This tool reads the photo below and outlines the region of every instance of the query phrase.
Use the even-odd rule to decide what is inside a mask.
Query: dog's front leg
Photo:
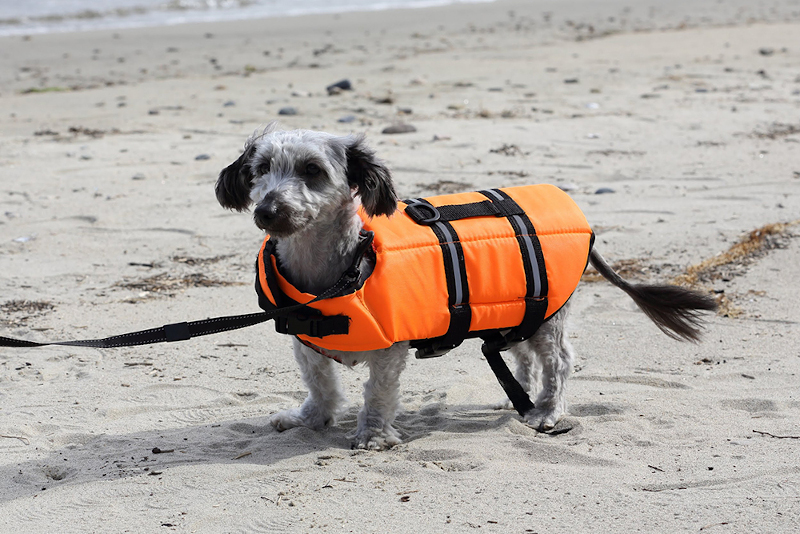
[[[321,355],[294,339],[293,346],[295,358],[300,368],[302,378],[308,390],[308,396],[300,407],[282,411],[272,416],[270,422],[279,432],[299,426],[303,426],[315,429],[321,429],[334,424],[336,417],[342,410],[346,404],[346,400],[342,392],[337,371],[335,367],[340,364],[331,359]]]
[[[386,349],[372,352],[367,362],[370,370],[370,377],[364,387],[364,405],[358,416],[358,423],[353,447],[361,449],[383,450],[401,443],[400,434],[392,427],[399,405],[399,377],[405,367],[408,350],[408,343],[398,343]]]

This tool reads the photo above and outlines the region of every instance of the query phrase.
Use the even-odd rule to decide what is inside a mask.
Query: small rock
[[[342,123],[351,123],[355,121],[356,120],[356,116],[352,115],[348,115],[342,117],[337,120],[337,122]]]
[[[579,83],[579,80],[576,78],[568,78],[570,79],[565,79],[564,82],[566,84],[575,84]]]
[[[602,187],[597,189],[597,190],[593,193],[597,195],[602,194],[611,194],[615,193],[615,190],[611,188],[607,187]]]
[[[397,111],[402,114],[406,114],[408,115],[413,114],[413,112],[412,108],[403,107],[399,107]]]
[[[559,184],[554,184],[561,190],[566,192],[575,191],[579,189],[579,185],[572,183],[557,183]]]
[[[416,132],[417,130],[413,125],[402,123],[383,128],[382,133],[385,134],[398,134]]]
[[[343,79],[326,87],[326,89],[329,95],[341,93],[339,92],[347,90],[352,90],[352,86],[351,82],[347,79]]]
[[[160,111],[156,109],[152,109],[148,111],[149,116],[150,115],[159,115]]]
[[[138,173],[133,176],[132,175],[132,180],[137,180],[137,181],[141,180],[145,180],[145,175],[141,173]]]
[[[288,107],[281,108],[278,113],[280,115],[290,116],[299,114],[296,108],[290,106],[286,106]]]
[[[775,52],[773,48],[765,47],[763,47],[759,49],[759,54],[763,56],[772,56]]]
[[[206,154],[200,154],[195,157],[195,160],[199,161],[208,160],[211,158],[210,155]]]
[[[235,106],[235,102],[231,100],[232,101],[228,101],[223,104],[223,107],[231,107]]]

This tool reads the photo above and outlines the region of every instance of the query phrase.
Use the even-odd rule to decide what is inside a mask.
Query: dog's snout
[[[278,214],[278,208],[277,203],[269,199],[265,199],[254,211],[254,218],[257,226],[263,229],[269,228],[270,222],[274,221]]]

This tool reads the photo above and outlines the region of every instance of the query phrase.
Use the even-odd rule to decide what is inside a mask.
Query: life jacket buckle
[[[349,334],[349,317],[342,315],[331,316],[317,315],[307,315],[298,313],[275,318],[275,328],[278,333],[293,335],[305,335],[310,337],[321,338],[330,335],[345,334]]]

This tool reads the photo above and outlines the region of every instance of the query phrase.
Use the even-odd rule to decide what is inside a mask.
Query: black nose
[[[263,229],[267,229],[277,216],[278,214],[278,209],[276,203],[272,201],[264,201],[254,211],[254,219],[257,226]]]

